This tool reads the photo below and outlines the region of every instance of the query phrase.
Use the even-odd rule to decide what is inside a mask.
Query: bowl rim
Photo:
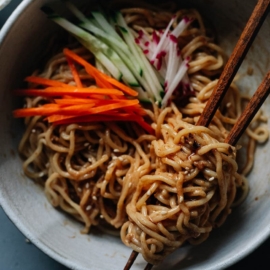
[[[86,270],[88,269],[79,268],[74,262],[69,259],[64,257],[60,254],[55,252],[48,246],[43,243],[38,238],[34,236],[30,229],[25,226],[14,212],[5,199],[1,189],[0,190],[0,205],[4,211],[7,216],[17,228],[18,230],[22,232],[25,237],[30,240],[32,244],[33,244],[43,252],[51,258],[65,266],[74,269],[79,269]],[[14,10],[5,23],[0,31],[0,55],[1,53],[2,45],[5,41],[7,37],[9,32],[18,19],[22,14],[35,0],[22,0],[20,4]]]
[[[48,246],[38,239],[21,221],[10,206],[6,200],[2,190],[0,188],[0,205],[4,211],[7,216],[17,228],[18,230],[22,232],[24,236],[30,240],[34,245],[51,258],[65,266],[74,269],[86,270],[88,269],[78,265],[68,258],[64,257],[61,253],[55,252]],[[212,270],[223,269],[233,265],[247,256],[260,246],[270,235],[270,227],[265,229],[264,233],[260,233],[256,236],[251,238],[250,244],[245,247],[240,251],[237,252],[234,256],[224,260],[223,262],[217,262],[207,269]],[[22,14],[35,0],[22,0],[20,4],[14,10],[5,23],[0,31],[0,55],[1,51],[2,45],[7,37],[9,32],[18,19]]]

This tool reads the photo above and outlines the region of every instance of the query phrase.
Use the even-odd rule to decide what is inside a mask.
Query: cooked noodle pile
[[[174,96],[170,105],[161,111],[154,103],[150,108],[145,109],[155,131],[155,136],[146,134],[144,130],[135,123],[99,123],[62,125],[58,126],[50,125],[39,116],[25,119],[26,129],[18,149],[24,159],[23,168],[25,174],[43,184],[46,196],[52,205],[60,208],[85,224],[83,232],[87,233],[92,225],[105,228],[109,223],[112,227],[121,228],[121,238],[124,243],[142,254],[147,261],[154,264],[159,263],[164,257],[187,241],[195,245],[205,240],[213,228],[221,225],[226,219],[234,203],[238,203],[245,198],[248,188],[244,176],[252,169],[253,155],[257,141],[264,142],[268,137],[268,132],[260,123],[266,120],[260,111],[246,132],[247,140],[247,160],[239,173],[236,158],[236,148],[223,143],[231,127],[239,116],[247,99],[241,96],[234,82],[209,128],[194,126],[215,86],[225,60],[223,50],[215,44],[213,39],[206,37],[206,29],[197,10],[181,10],[175,13],[179,21],[185,15],[195,19],[179,40],[179,47],[184,58],[190,55],[191,59],[188,72],[194,95],[183,100],[181,90]],[[173,12],[153,11],[143,8],[126,8],[122,10],[128,24],[137,32],[141,29],[151,35],[153,28],[164,29],[172,16]],[[40,76],[74,84],[72,75],[63,54],[58,54],[50,60]],[[36,107],[47,102],[45,98],[26,98],[26,107]],[[91,86],[93,82],[83,69],[78,72],[85,86]],[[93,57],[83,47],[74,50],[88,60],[93,62]]]

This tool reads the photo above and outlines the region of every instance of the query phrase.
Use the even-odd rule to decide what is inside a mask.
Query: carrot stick
[[[89,63],[69,49],[65,48],[63,52],[64,52],[65,55],[72,59],[76,62],[82,65],[85,69],[87,73],[95,78],[100,78],[106,81],[115,86],[127,94],[131,95],[132,96],[137,96],[138,94],[137,92],[123,84],[114,79],[107,75],[101,72],[94,67]]]
[[[30,77],[26,77],[25,80],[27,82],[34,83],[40,85],[54,87],[66,87],[73,88],[75,87],[70,85],[54,80],[52,80],[40,77],[32,76],[28,76]]]
[[[81,104],[88,104],[95,103],[96,100],[91,99],[87,98],[76,98],[72,97],[72,98],[54,99],[54,100],[56,104],[72,105]]]
[[[75,83],[76,83],[77,87],[81,88],[83,87],[80,77],[74,64],[72,60],[68,57],[66,57],[68,64],[74,79]]]
[[[138,104],[138,105],[131,107],[133,108],[129,107],[125,108],[125,111],[132,113],[134,113],[142,116],[147,115],[146,111]]]
[[[49,115],[57,112],[61,109],[60,105],[54,104],[47,104],[47,105],[46,107],[45,105],[40,107],[31,108],[27,108],[19,109],[13,111],[13,115],[15,118],[24,117],[34,116],[38,115],[43,116]],[[48,106],[49,105],[51,105],[52,106]],[[55,106],[53,106],[53,105],[57,105]]]
[[[135,120],[140,126],[150,134],[154,135],[155,133],[154,129],[146,122],[145,122],[143,118],[139,117],[136,117]]]
[[[81,105],[66,106],[62,106],[58,104],[47,104],[39,107],[31,108],[18,109],[14,111],[13,112],[14,117],[18,118],[19,117],[24,117],[35,116],[39,115],[42,116],[46,116],[53,115],[61,113],[62,114],[73,115],[79,115],[84,114],[88,110],[96,105],[93,103],[91,104],[84,104],[84,107]],[[86,111],[81,112],[82,108]]]
[[[119,95],[119,96],[123,95],[123,92],[114,89],[110,89],[90,88],[67,88],[49,87],[44,90],[42,89],[37,89],[15,90],[14,93],[15,95],[26,96],[41,96],[48,97],[61,96],[68,95],[78,97],[86,97],[92,94],[109,95]]]
[[[150,134],[154,134],[154,132],[153,128],[140,117],[134,116],[135,115],[124,114],[120,114],[118,115],[88,115],[76,117],[74,117],[67,119],[63,119],[56,121],[52,123],[56,125],[64,124],[83,123],[100,122],[117,121],[115,122],[122,121],[126,122],[130,121],[135,122],[139,125]]]
[[[54,100],[56,104],[71,105],[87,104],[94,103],[98,106],[101,105],[117,103],[122,101],[124,100],[118,99],[113,99],[115,100],[109,99],[99,99],[81,98],[74,98],[70,99],[54,99]],[[138,106],[137,104],[136,106]]]
[[[87,115],[89,116],[84,116],[74,117],[66,119],[58,120],[59,121],[54,121],[53,124],[57,125],[61,124],[65,124],[82,123],[98,122],[111,121],[129,121],[128,117],[118,116],[99,115],[90,115],[92,116]]]
[[[48,117],[48,122],[53,122],[70,118],[77,115],[83,115],[98,114],[106,112],[106,113],[110,114],[111,113],[107,111],[111,111],[120,108],[126,107],[133,106],[136,104],[138,104],[138,100],[132,100],[128,101],[123,101],[113,104],[109,104],[98,106],[96,106],[92,108],[88,107],[88,104],[78,105],[71,106],[65,107],[58,111],[58,115],[54,114]],[[28,109],[23,109],[26,110]],[[116,116],[118,115],[113,115]]]

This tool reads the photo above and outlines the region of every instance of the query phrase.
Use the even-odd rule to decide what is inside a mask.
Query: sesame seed
[[[179,203],[182,203],[184,199],[183,196],[179,196]]]
[[[36,129],[32,129],[32,133],[36,133]]]
[[[82,189],[81,188],[77,188],[78,192],[82,192]]]
[[[112,159],[114,160],[119,159],[115,156],[113,156]]]
[[[128,185],[129,189],[132,185],[132,184],[131,181]]]
[[[100,218],[103,219],[105,217],[102,215],[100,215]]]
[[[148,197],[149,196],[151,195],[151,191],[149,189],[147,192]]]
[[[92,196],[93,200],[97,200],[97,197],[96,196]]]
[[[114,165],[114,163],[110,163],[108,166],[108,169],[113,167]]]
[[[213,177],[209,178],[209,181],[213,181],[215,178],[216,177]]]
[[[87,142],[85,143],[84,144],[85,147],[89,146],[89,143]]]
[[[119,149],[115,149],[112,151],[116,152],[120,152]]]
[[[123,161],[123,157],[119,157],[117,158],[121,161]]]
[[[161,211],[161,215],[166,215],[167,213],[167,211]]]
[[[186,170],[189,170],[189,167],[185,167]]]
[[[85,186],[85,188],[89,189],[89,185],[90,186],[88,182]]]
[[[91,210],[92,206],[90,205],[89,204],[86,208],[86,212],[87,211]]]

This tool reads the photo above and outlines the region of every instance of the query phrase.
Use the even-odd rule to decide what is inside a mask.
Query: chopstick
[[[225,142],[231,145],[235,145],[241,136],[252,120],[255,115],[258,111],[264,102],[267,97],[270,93],[270,70],[265,77],[257,90],[252,97],[244,110],[241,115],[238,119],[236,123],[231,130],[229,134],[225,140]]]
[[[255,115],[258,111],[270,93],[270,71],[269,71],[258,88],[257,90],[252,97],[246,107],[226,138],[225,142],[231,145],[235,145],[238,141],[241,136],[252,120]],[[131,254],[130,258],[124,270],[129,270],[131,266],[136,258],[138,254],[135,250]],[[144,269],[145,270],[151,270],[153,266],[152,264],[148,263]]]
[[[244,110],[233,127],[225,140],[225,142],[231,145],[235,145],[238,141],[241,136],[252,120],[255,115],[258,111],[270,93],[270,70],[265,77],[257,90],[252,97]],[[152,264],[148,263],[145,268],[144,270],[150,270],[153,266]],[[131,268],[125,268],[125,270],[129,270]],[[133,251],[132,253],[138,253],[134,251]],[[135,260],[138,254],[136,254]],[[135,256],[135,254],[132,255]]]
[[[270,0],[259,0],[253,11],[237,43],[220,77],[219,81],[208,101],[196,125],[208,126],[226,93],[230,85],[249,49],[258,32],[266,17],[269,10]],[[229,134],[225,141],[230,144],[235,145],[266,98],[269,93],[269,72],[250,101],[247,107],[244,111],[244,116],[240,117]],[[138,252],[134,251],[133,250],[123,270],[129,270],[138,256]],[[152,264],[148,263],[144,270],[151,270],[153,266]],[[250,102],[255,102],[253,106]]]
[[[237,43],[221,75],[212,95],[210,97],[196,125],[201,126],[208,126],[226,93],[230,85],[249,49],[261,26],[268,12],[268,9],[270,4],[270,0],[259,0],[252,13]]]
[[[131,253],[131,254],[124,268],[124,270],[129,270],[133,264],[136,259],[138,255],[138,252],[137,252],[133,250]]]

